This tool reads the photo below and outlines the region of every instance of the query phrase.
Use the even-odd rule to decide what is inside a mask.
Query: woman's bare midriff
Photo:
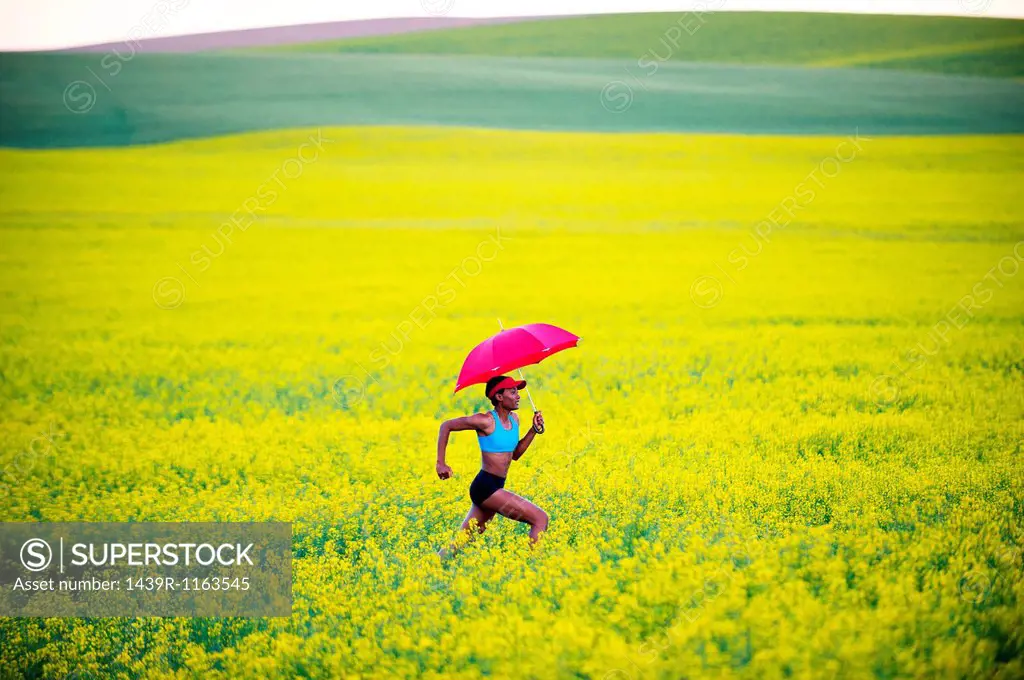
[[[482,469],[492,474],[502,477],[506,477],[513,457],[512,451],[505,453],[482,453]]]

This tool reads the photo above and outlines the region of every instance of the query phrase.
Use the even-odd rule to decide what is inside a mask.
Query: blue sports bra
[[[482,453],[508,453],[514,451],[519,442],[519,425],[516,419],[510,414],[511,428],[507,429],[503,426],[495,410],[490,411],[495,423],[495,429],[490,435],[484,436],[478,432],[478,439]]]

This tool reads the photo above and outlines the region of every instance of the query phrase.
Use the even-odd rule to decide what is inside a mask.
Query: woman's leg
[[[500,514],[511,519],[529,524],[531,528],[530,533],[531,543],[536,543],[542,533],[547,529],[549,519],[547,513],[531,502],[505,489],[497,489],[484,503],[484,509]]]
[[[477,523],[477,532],[481,534],[485,531],[487,523],[492,519],[495,513],[494,511],[481,508],[473,503],[468,513],[460,528],[467,531],[471,525],[471,520],[475,519]]]
[[[485,531],[487,523],[494,517],[494,511],[483,509],[473,503],[468,513],[459,530],[465,531],[469,530],[471,526],[471,521],[475,519],[477,526],[477,532],[482,534]],[[447,549],[441,549],[437,554],[443,559],[449,557],[455,553],[458,549],[457,542],[453,541]]]

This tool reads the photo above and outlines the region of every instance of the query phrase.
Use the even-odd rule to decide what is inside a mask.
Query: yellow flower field
[[[1024,464],[1024,225],[1022,137],[849,138],[561,134],[425,128],[324,128],[111,150],[0,151],[1,494],[3,521],[292,521],[294,614],[288,619],[0,619],[0,677],[80,678],[391,677],[546,678],[1022,677],[1024,647]],[[440,421],[488,408],[479,388],[451,394],[464,354],[499,326],[546,321],[583,336],[581,346],[524,371],[548,429],[511,470],[507,486],[546,509],[552,521],[537,550],[528,549],[526,527],[500,517],[444,566],[436,558],[469,509],[468,484],[481,464],[473,436],[456,432],[448,456],[456,477],[440,482],[433,469]]]

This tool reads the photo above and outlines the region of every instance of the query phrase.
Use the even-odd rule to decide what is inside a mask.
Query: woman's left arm
[[[522,457],[536,436],[538,428],[543,428],[543,417],[540,411],[534,413],[532,426],[525,436],[519,441],[513,452],[513,461],[517,460]]]

